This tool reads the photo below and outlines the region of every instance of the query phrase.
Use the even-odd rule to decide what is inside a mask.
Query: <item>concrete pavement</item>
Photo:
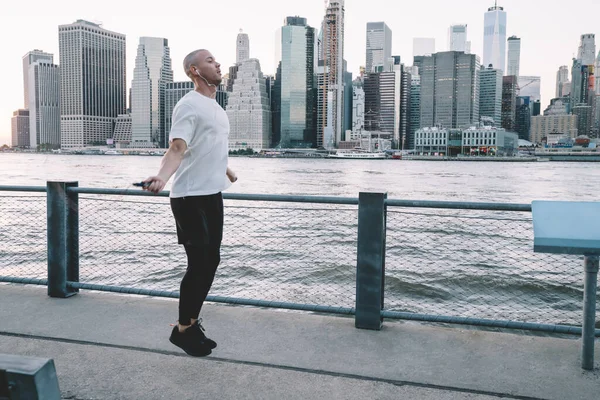
[[[585,372],[580,368],[580,340],[481,331],[459,327],[441,327],[409,322],[386,322],[381,332],[357,330],[352,318],[218,305],[206,305],[202,317],[209,336],[220,344],[210,357],[198,359],[188,356],[168,342],[170,330],[177,317],[177,302],[173,300],[83,291],[71,299],[51,299],[46,294],[46,287],[0,284],[0,353],[28,355],[55,359],[62,396],[69,399],[161,399],[170,398],[193,399],[309,399],[325,397],[335,399],[483,399],[505,398],[526,399],[597,399],[600,392],[600,370]],[[596,362],[600,361],[600,344],[596,344]]]

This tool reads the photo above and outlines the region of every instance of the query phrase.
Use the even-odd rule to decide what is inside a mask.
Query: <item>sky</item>
[[[125,34],[127,38],[127,86],[131,85],[137,45],[141,36],[163,37],[169,40],[175,80],[186,80],[181,64],[186,54],[197,48],[208,48],[223,66],[224,73],[235,61],[236,36],[241,29],[250,36],[250,56],[259,59],[264,74],[275,74],[275,34],[287,15],[306,17],[309,25],[319,29],[324,13],[324,0],[276,0],[178,1],[163,3],[135,0],[105,0],[100,3],[66,0],[43,1],[31,0],[25,3],[5,2],[0,20],[0,37],[4,37],[0,75],[2,92],[0,99],[0,144],[10,144],[11,119],[13,111],[23,107],[23,85],[22,58],[29,50],[38,49],[53,53],[58,64],[58,26],[82,19],[102,24],[105,29]],[[350,72],[355,76],[359,73],[359,67],[365,64],[366,22],[384,21],[391,28],[393,37],[392,54],[401,56],[404,65],[412,65],[412,42],[415,37],[435,37],[437,51],[447,51],[447,30],[451,24],[468,24],[468,39],[473,43],[471,52],[483,57],[483,30],[484,14],[494,0],[424,0],[416,1],[382,0],[346,0],[345,39],[344,51]],[[520,75],[541,76],[542,110],[555,94],[556,73],[561,65],[570,65],[577,52],[581,33],[595,33],[600,51],[600,0],[580,0],[573,9],[563,0],[498,0],[507,13],[507,36],[516,35],[522,39]]]

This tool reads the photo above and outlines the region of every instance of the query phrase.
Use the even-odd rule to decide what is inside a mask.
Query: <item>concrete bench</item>
[[[61,398],[54,362],[50,359],[0,354],[0,400],[60,400]]]

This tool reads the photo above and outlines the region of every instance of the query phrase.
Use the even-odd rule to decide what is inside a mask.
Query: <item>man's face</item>
[[[203,51],[197,54],[196,62],[192,65],[201,75],[203,77],[210,83],[215,85],[219,85],[222,80],[220,65],[211,53],[207,51]]]

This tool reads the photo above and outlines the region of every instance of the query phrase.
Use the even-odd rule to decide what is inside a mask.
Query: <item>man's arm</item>
[[[227,168],[226,174],[231,183],[233,183],[237,181],[237,177],[235,173],[228,167]]]
[[[181,139],[175,139],[170,143],[170,147],[162,159],[158,175],[147,178],[147,179],[143,181],[151,184],[143,189],[153,192],[156,194],[163,190],[171,176],[176,172],[180,165],[183,158],[184,154],[187,149],[187,145],[185,141]]]

